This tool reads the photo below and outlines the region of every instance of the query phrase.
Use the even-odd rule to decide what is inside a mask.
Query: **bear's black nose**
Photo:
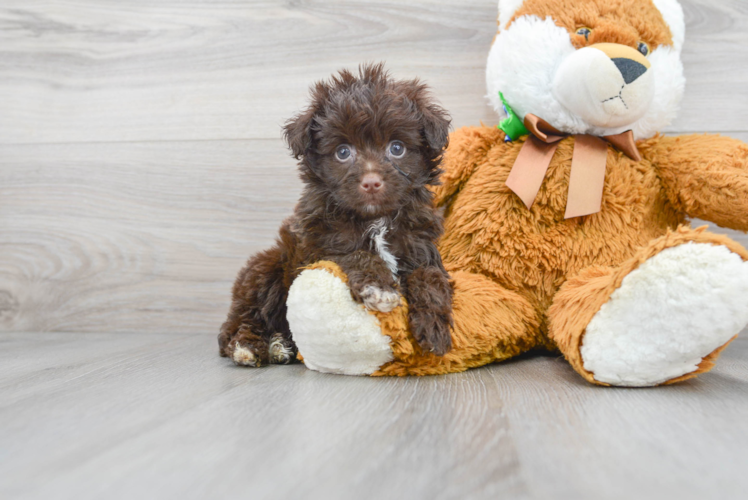
[[[613,62],[619,70],[623,77],[626,84],[630,84],[646,72],[647,68],[642,64],[631,59],[623,58],[611,58]]]

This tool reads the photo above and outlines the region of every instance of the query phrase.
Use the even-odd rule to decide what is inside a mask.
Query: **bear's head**
[[[494,40],[487,62],[487,80],[488,96],[494,108],[502,115],[505,109],[499,94],[521,119],[531,112],[564,133],[606,136],[632,130],[636,139],[648,138],[669,124],[677,112],[685,84],[680,56],[685,30],[682,8],[676,0],[499,0],[499,31]]]

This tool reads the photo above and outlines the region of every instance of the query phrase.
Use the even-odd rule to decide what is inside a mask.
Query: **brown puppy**
[[[409,323],[414,336],[423,349],[442,355],[451,349],[450,329],[452,288],[435,243],[443,231],[441,215],[435,211],[428,186],[438,184],[439,165],[447,140],[450,120],[446,112],[432,101],[426,86],[417,80],[393,81],[380,64],[360,67],[358,76],[344,70],[326,82],[317,82],[311,89],[312,104],[284,126],[284,136],[297,160],[304,189],[293,215],[283,223],[275,246],[252,257],[240,272],[234,285],[232,307],[218,337],[220,354],[243,366],[260,366],[270,363],[287,364],[297,357],[286,317],[286,300],[291,283],[305,265],[321,260],[332,260],[345,271],[353,298],[371,309],[387,312],[398,306],[401,292],[409,303]]]

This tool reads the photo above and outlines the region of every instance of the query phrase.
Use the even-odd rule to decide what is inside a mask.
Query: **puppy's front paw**
[[[386,313],[391,311],[400,304],[400,295],[393,289],[383,289],[373,285],[365,285],[359,293],[363,303],[368,309]]]
[[[423,313],[410,313],[409,318],[410,327],[414,337],[417,341],[423,352],[431,352],[441,357],[452,349],[452,345],[451,333],[448,318],[437,314]]]

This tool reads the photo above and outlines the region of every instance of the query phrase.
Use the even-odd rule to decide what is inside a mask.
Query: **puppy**
[[[370,309],[388,313],[399,304],[401,294],[408,300],[410,331],[422,349],[442,356],[451,349],[452,288],[435,243],[443,231],[443,219],[434,207],[428,186],[437,184],[442,151],[446,147],[450,120],[446,112],[432,101],[427,87],[417,80],[395,81],[380,64],[360,66],[358,76],[344,70],[326,82],[317,82],[311,89],[311,105],[284,126],[284,137],[297,161],[304,188],[293,215],[283,223],[275,246],[252,257],[236,278],[230,311],[219,335],[220,356],[229,357],[238,365],[259,366],[270,363],[285,364],[295,361],[297,352],[286,317],[286,301],[289,287],[303,266],[322,260],[335,261],[347,275],[352,298]]]

